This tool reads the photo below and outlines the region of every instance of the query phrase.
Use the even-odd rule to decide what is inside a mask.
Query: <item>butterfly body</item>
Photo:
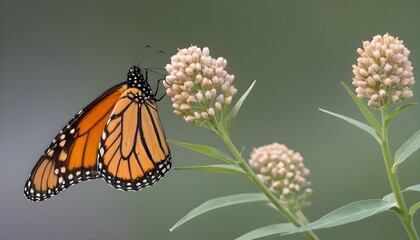
[[[42,201],[79,182],[101,177],[116,189],[127,191],[135,191],[152,185],[163,176],[171,167],[171,158],[165,135],[157,112],[156,99],[147,81],[139,67],[133,66],[128,73],[126,82],[115,86],[105,92],[85,108],[78,112],[57,135],[38,161],[26,182],[24,191],[26,196],[33,201]]]

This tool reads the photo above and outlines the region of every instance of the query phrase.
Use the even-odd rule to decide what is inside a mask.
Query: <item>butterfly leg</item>
[[[163,80],[165,80],[165,78],[160,78],[159,80],[158,78],[158,83],[155,91],[154,98],[157,94],[159,89],[160,82]],[[160,98],[156,99],[156,101],[161,101],[159,100],[163,99],[164,96],[166,96],[166,91]]]

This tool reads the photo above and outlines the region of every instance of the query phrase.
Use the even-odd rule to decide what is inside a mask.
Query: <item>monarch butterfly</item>
[[[24,192],[27,198],[32,201],[42,201],[79,182],[101,177],[109,184],[118,190],[129,191],[136,191],[152,185],[166,174],[171,166],[171,155],[158,114],[156,103],[161,99],[156,99],[147,80],[147,70],[145,76],[139,66],[132,66],[127,75],[127,81],[110,88],[86,107],[77,113],[57,135],[49,146],[44,152],[33,169],[24,187]]]

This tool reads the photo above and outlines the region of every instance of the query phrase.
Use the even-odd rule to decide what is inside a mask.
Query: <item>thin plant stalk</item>
[[[383,156],[388,177],[391,187],[396,199],[398,206],[397,214],[398,214],[400,219],[404,226],[407,233],[411,240],[419,240],[419,237],[414,226],[412,217],[409,215],[405,201],[398,181],[397,172],[397,168],[393,166],[393,158],[390,151],[388,137],[388,127],[386,123],[387,118],[388,114],[388,107],[386,104],[381,110],[382,126],[382,130],[381,135],[382,139],[380,144]]]
[[[282,204],[280,200],[272,193],[264,183],[259,180],[253,171],[243,158],[230,139],[229,134],[225,131],[223,127],[218,124],[215,124],[219,126],[214,128],[214,130],[223,140],[226,145],[234,156],[238,162],[237,163],[247,174],[251,181],[255,183],[258,187],[267,197],[282,214],[282,215],[297,227],[303,226],[302,222],[286,207]],[[319,239],[313,231],[302,232],[308,239],[315,240]],[[303,214],[301,211],[300,213],[302,216]]]

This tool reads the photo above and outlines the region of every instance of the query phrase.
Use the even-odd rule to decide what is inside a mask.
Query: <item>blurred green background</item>
[[[0,239],[232,239],[255,228],[284,221],[278,213],[261,204],[242,205],[215,211],[201,216],[171,233],[167,230],[190,210],[208,199],[236,193],[257,192],[256,188],[247,179],[237,176],[171,170],[166,177],[153,187],[134,193],[117,192],[100,180],[81,183],[42,203],[32,203],[23,196],[23,185],[31,169],[52,138],[70,118],[107,88],[125,80],[126,74],[144,45],[149,44],[155,48],[165,50],[167,54],[157,54],[145,62],[144,66],[163,67],[177,50],[195,44],[201,47],[208,46],[213,57],[222,56],[228,60],[228,71],[236,76],[235,85],[240,96],[255,79],[257,84],[245,103],[232,129],[233,142],[248,156],[253,147],[278,141],[301,153],[311,171],[314,194],[311,199],[312,205],[303,210],[309,219],[314,220],[334,209],[356,200],[382,197],[390,192],[379,148],[369,135],[344,122],[319,112],[320,107],[362,120],[362,116],[340,85],[340,80],[351,84],[352,66],[358,57],[356,50],[364,40],[371,40],[374,35],[387,33],[402,38],[411,55],[415,77],[420,78],[420,0],[307,1],[299,0],[257,1],[9,1],[0,0]],[[363,221],[317,232],[321,239],[407,239],[404,230],[395,214],[387,212]],[[218,138],[206,130],[188,125],[172,113],[170,98],[164,98],[159,104],[160,116],[169,139],[210,145],[226,150]],[[420,127],[420,106],[417,105],[398,118],[391,127],[391,144],[393,151]],[[420,153],[416,153],[399,168],[402,187],[420,183]],[[177,166],[219,163],[211,159],[172,145],[173,163]],[[420,87],[417,83],[414,87],[415,97],[409,102],[420,102]],[[420,198],[418,193],[409,193],[407,199],[411,204]],[[303,235],[294,235],[285,239],[304,239]],[[419,213],[414,220],[420,230]]]

